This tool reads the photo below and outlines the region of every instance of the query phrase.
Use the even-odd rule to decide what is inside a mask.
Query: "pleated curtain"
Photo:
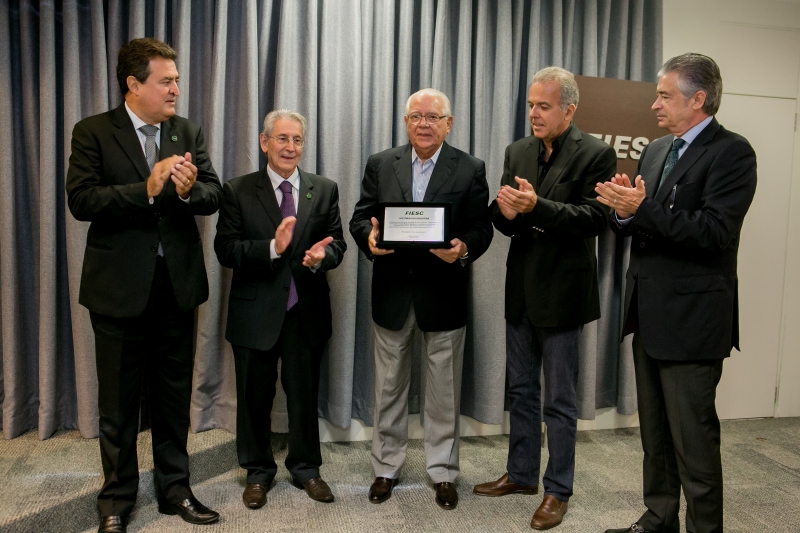
[[[223,181],[264,167],[257,139],[265,114],[273,108],[291,108],[308,117],[309,125],[301,168],[327,176],[338,183],[343,224],[347,226],[357,199],[364,165],[370,154],[408,142],[402,117],[407,96],[422,87],[434,87],[450,95],[454,118],[449,143],[484,160],[491,191],[498,189],[506,145],[529,134],[526,105],[527,86],[534,72],[547,65],[559,65],[577,74],[653,82],[662,58],[662,4],[660,0],[307,0],[130,0],[0,1],[0,129],[0,323],[2,432],[9,439],[35,428],[43,439],[60,429],[79,429],[84,438],[98,435],[98,418],[94,342],[88,311],[76,302],[88,223],[77,222],[66,208],[64,183],[74,123],[122,103],[115,75],[117,49],[129,39],[146,36],[164,40],[176,49],[181,80],[177,112],[203,126],[213,164]],[[337,426],[347,428],[355,417],[371,425],[374,393],[370,296],[371,266],[347,234],[348,250],[340,267],[329,273],[334,329],[323,360],[319,414]],[[505,334],[503,292],[508,239],[497,233],[489,251],[472,266],[461,413],[491,425],[502,422],[505,391]],[[609,231],[597,239],[603,318],[583,328],[578,416],[592,420],[597,408],[614,406],[625,415],[636,410],[630,346],[619,343],[620,303],[627,252]],[[191,419],[194,432],[220,427],[235,432],[235,381],[232,351],[223,337],[231,272],[218,264],[212,248],[217,216],[196,218],[203,238],[211,295],[196,314],[196,349]],[[417,413],[422,402],[419,363],[422,349],[417,342],[409,405]],[[285,396],[276,400],[273,430],[287,431]]]

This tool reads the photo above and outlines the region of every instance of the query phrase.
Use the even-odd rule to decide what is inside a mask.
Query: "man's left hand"
[[[177,193],[184,199],[188,198],[191,190],[196,180],[197,174],[197,167],[192,164],[192,155],[187,151],[184,156],[185,162],[174,165],[171,171],[171,179],[175,184]]]
[[[450,241],[451,248],[447,249],[430,249],[430,252],[448,263],[452,263],[459,259],[468,253],[468,250],[466,244],[458,238],[455,238]]]
[[[629,218],[635,214],[639,206],[646,197],[646,191],[644,183],[640,175],[635,178],[635,185],[632,185],[629,178],[626,174],[616,174],[610,181],[603,183],[597,183],[595,191],[598,195],[597,201],[616,210],[617,216],[621,219],[625,219]]]
[[[513,211],[517,213],[528,213],[532,211],[537,203],[538,197],[531,184],[525,179],[514,176],[519,186],[518,190],[507,185],[502,187],[498,193],[497,200],[499,206],[505,215],[505,211]]]
[[[308,267],[312,267],[316,265],[324,259],[326,253],[324,248],[333,241],[333,237],[328,236],[315,244],[308,250],[305,253],[302,265]]]

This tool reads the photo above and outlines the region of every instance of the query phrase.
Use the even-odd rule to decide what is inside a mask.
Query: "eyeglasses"
[[[423,117],[427,123],[431,125],[438,123],[440,119],[449,118],[446,114],[441,116],[434,114],[429,114],[423,115],[416,113],[407,116],[410,124],[417,125],[422,121]]]
[[[304,139],[300,137],[291,138],[287,136],[283,135],[277,136],[271,136],[270,138],[274,139],[279,146],[284,146],[288,144],[291,139],[294,145],[298,147],[302,147],[304,143]]]

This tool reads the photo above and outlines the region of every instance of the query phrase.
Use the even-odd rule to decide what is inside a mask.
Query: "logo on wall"
[[[617,170],[634,178],[641,153],[650,142],[667,134],[666,130],[658,128],[655,112],[650,108],[656,98],[656,83],[631,81],[583,76],[575,76],[580,92],[579,104],[573,121],[581,130],[602,140],[614,148],[617,154]]]

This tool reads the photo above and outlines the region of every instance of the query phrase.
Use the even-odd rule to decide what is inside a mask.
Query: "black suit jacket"
[[[373,260],[372,297],[372,316],[375,323],[389,330],[401,330],[413,302],[418,327],[423,331],[444,331],[458,329],[466,324],[468,304],[468,276],[466,266],[480,257],[490,245],[493,235],[488,207],[489,198],[484,162],[444,143],[431,176],[423,202],[452,202],[451,223],[451,237],[461,239],[468,247],[468,260],[448,264],[427,250],[398,249],[391,254],[373,257],[369,249],[368,237],[372,227],[370,219],[378,216],[378,202],[413,202],[412,186],[411,144],[394,148],[370,156],[366,165],[359,199],[349,226],[351,234],[368,259]]]
[[[69,209],[76,219],[90,222],[81,278],[79,302],[91,311],[117,318],[135,317],[144,312],[155,270],[158,244],[160,239],[177,302],[183,311],[192,310],[208,298],[208,286],[200,237],[194,215],[211,215],[217,211],[221,193],[219,181],[208,157],[201,127],[176,115],[161,124],[159,159],[190,152],[199,172],[187,204],[179,198],[173,182],[169,180],[153,205],[149,204],[146,189],[146,181],[150,173],[141,144],[123,104],[115,109],[84,119],[75,125],[72,138],[72,148],[66,182]]]
[[[315,346],[321,345],[331,336],[332,326],[329,290],[325,272],[337,267],[341,262],[346,249],[338,206],[338,189],[336,183],[324,177],[300,171],[300,183],[297,219],[291,244],[277,260],[271,260],[269,246],[282,219],[280,208],[266,169],[225,182],[214,247],[221,265],[234,269],[229,299],[226,338],[232,344],[258,350],[268,350],[274,346],[280,334],[286,311],[290,278],[294,277],[298,298],[298,309],[302,316],[303,330],[309,343]],[[304,254],[311,246],[328,236],[335,238],[326,249],[326,255],[316,272],[302,265]]]
[[[632,236],[630,264],[627,274],[624,324],[630,326],[632,305],[638,306],[638,323],[644,348],[651,357],[664,360],[690,360],[723,358],[729,356],[732,347],[738,348],[737,254],[742,223],[756,190],[756,155],[745,138],[725,129],[714,118],[688,147],[663,183],[655,190],[674,136],[665,136],[648,145],[642,153],[637,173],[644,179],[647,195],[630,223],[624,227],[612,222],[612,228],[620,234]],[[636,302],[631,301],[635,292],[638,296]]]
[[[596,199],[595,184],[613,177],[616,167],[616,153],[610,146],[572,125],[537,193],[538,199],[532,212],[508,220],[502,214],[495,200],[492,205],[494,226],[502,233],[512,238],[507,261],[505,296],[505,319],[518,324],[524,307],[532,324],[539,327],[564,327],[581,325],[600,317],[597,265],[593,239],[606,227],[606,212]],[[514,176],[526,179],[535,187],[539,170],[538,158],[543,141],[531,135],[507,146],[501,184],[519,189]]]

